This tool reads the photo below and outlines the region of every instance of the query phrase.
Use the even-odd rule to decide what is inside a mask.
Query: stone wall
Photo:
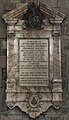
[[[66,17],[65,19],[61,25],[61,29],[62,37],[61,36],[62,42],[61,40],[62,46],[62,71],[63,87],[63,102],[61,108],[58,110],[57,110],[54,108],[50,107],[47,112],[46,112],[42,114],[37,118],[35,119],[38,120],[43,120],[41,119],[46,120],[68,120],[69,114],[69,39],[68,41],[69,37],[69,0],[43,0],[43,2],[44,2],[52,8],[54,8],[63,13],[67,16]],[[6,105],[5,100],[5,93],[6,83],[5,79],[3,82],[2,77],[2,70],[3,66],[5,69],[6,65],[6,56],[4,55],[0,55],[0,119],[3,120],[31,120],[33,119],[29,117],[29,116],[24,113],[17,107],[12,110],[9,110]],[[3,20],[2,17],[2,15],[8,11],[9,11],[16,7],[16,6],[20,4],[19,0],[0,0],[0,42],[2,39],[6,39],[6,25]],[[16,4],[17,2],[17,5]]]

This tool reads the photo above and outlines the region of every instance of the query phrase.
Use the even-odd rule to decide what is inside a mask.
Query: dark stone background
[[[61,108],[58,110],[54,109],[56,108],[50,107],[47,112],[43,113],[38,117],[34,120],[69,120],[69,0],[41,0],[44,2],[52,8],[56,9],[61,12],[65,14],[66,16],[66,17],[62,24],[61,25],[61,30],[62,34],[61,38],[62,50],[62,71],[63,87],[63,102]],[[0,55],[0,120],[33,120],[33,119],[29,117],[29,116],[24,113],[17,107],[12,110],[8,110],[8,109],[5,102],[6,96],[5,97],[6,81],[4,80],[2,80],[2,68],[6,67],[6,56],[2,55]],[[0,0],[0,42],[2,39],[6,39],[7,35],[6,34],[6,23],[5,25],[3,18],[2,20],[2,15],[7,12],[11,10],[16,7],[16,4],[20,2],[19,1],[23,2],[24,1],[25,3],[25,0]]]

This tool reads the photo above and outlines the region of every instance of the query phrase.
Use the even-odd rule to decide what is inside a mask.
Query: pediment
[[[49,18],[50,22],[53,23],[62,23],[62,22],[65,17],[65,15],[60,12],[57,11],[53,9],[51,9],[46,5],[40,2],[40,10],[44,13],[46,18]],[[14,23],[23,16],[24,12],[25,14],[28,8],[28,3],[25,3],[23,4],[18,7],[17,7],[9,12],[8,12],[2,16],[6,23],[9,23],[9,21],[14,21]]]

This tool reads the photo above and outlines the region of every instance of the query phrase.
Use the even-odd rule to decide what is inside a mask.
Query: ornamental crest
[[[25,25],[26,23],[27,28],[33,28],[40,29],[42,24],[42,22],[44,18],[44,14],[41,12],[40,8],[41,7],[34,4],[36,3],[33,2],[28,5],[28,9],[26,13],[23,15],[23,19],[25,20]]]

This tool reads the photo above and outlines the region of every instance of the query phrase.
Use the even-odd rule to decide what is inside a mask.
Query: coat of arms
[[[37,28],[37,29],[41,28],[42,22],[44,18],[44,16],[42,12],[40,10],[40,6],[36,5],[34,5],[36,4],[32,2],[32,4],[31,2],[28,6],[28,9],[26,13],[24,14],[23,18],[25,21],[26,26],[29,28]]]

